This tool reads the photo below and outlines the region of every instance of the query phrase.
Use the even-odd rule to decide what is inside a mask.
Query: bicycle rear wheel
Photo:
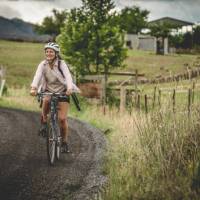
[[[48,124],[48,130],[47,139],[46,143],[47,141],[47,157],[50,165],[53,165],[55,162],[56,145],[56,138],[54,130],[51,123]]]

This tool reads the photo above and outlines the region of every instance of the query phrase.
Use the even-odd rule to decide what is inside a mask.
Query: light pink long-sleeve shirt
[[[66,64],[63,60],[61,60],[60,65],[60,69],[62,70],[64,77],[62,75],[58,68],[58,60],[56,60],[54,65],[52,71],[54,74],[62,84],[66,86],[66,89],[70,89],[74,91],[72,92],[80,92],[79,88],[73,83],[71,75],[69,70]],[[44,74],[46,66],[47,67],[49,67],[49,65],[47,61],[45,60],[39,64],[33,79],[33,81],[31,85],[31,87],[34,87],[38,89],[38,91],[45,91],[47,83],[46,82]]]

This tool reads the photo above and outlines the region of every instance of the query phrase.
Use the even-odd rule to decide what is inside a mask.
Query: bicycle
[[[55,159],[59,160],[60,159],[61,147],[62,139],[58,122],[58,103],[60,98],[67,98],[66,94],[60,93],[43,92],[37,94],[38,98],[38,101],[41,101],[45,95],[50,96],[50,112],[48,116],[47,127],[46,141],[47,149],[47,157],[50,165],[54,165],[55,161]]]

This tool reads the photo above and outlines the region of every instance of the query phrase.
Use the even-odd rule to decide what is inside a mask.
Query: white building
[[[152,36],[148,35],[144,35],[138,34],[139,35],[133,34],[126,34],[125,37],[125,41],[126,47],[131,48],[129,49],[134,49],[150,51],[156,52],[156,38]]]

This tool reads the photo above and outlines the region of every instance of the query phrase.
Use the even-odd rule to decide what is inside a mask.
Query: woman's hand
[[[67,94],[68,96],[72,94],[72,89],[68,89],[66,92],[66,96]]]
[[[30,93],[30,95],[35,96],[37,95],[37,89],[35,88],[31,88]]]

